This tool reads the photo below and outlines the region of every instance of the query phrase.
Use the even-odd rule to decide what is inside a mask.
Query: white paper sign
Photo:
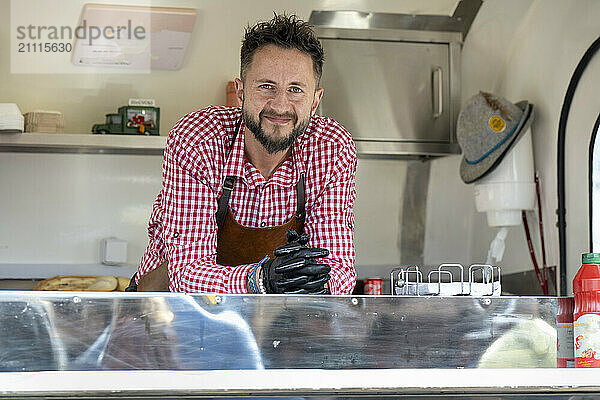
[[[140,99],[130,98],[128,104],[130,106],[143,106],[154,107],[155,105],[155,99]]]

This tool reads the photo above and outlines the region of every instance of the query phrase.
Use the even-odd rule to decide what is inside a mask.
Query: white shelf
[[[111,135],[87,134],[65,134],[43,133],[19,133],[15,134],[0,134],[0,152],[57,153],[109,154],[130,154],[153,155],[163,155],[167,137],[163,136]]]

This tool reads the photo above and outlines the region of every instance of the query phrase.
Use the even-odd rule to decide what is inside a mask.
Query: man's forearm
[[[357,276],[353,263],[341,262],[339,260],[325,259],[322,261],[329,264],[331,268],[330,274],[331,278],[328,284],[331,295],[344,295],[351,294],[356,283]]]
[[[246,283],[247,274],[252,264],[235,266],[223,266],[216,263],[216,256],[210,256],[205,259],[196,261],[187,265],[169,264],[169,274],[171,278],[171,290],[176,292],[197,293],[248,293]]]

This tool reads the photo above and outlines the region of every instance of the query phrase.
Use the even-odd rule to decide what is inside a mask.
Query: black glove
[[[291,229],[286,235],[288,243],[278,248],[274,252],[275,258],[267,261],[262,265],[263,281],[267,293],[304,294],[324,294],[328,292],[324,287],[325,283],[330,279],[329,273],[331,269],[329,265],[317,262],[316,259],[329,256],[329,251],[325,249],[306,247],[309,239],[309,234],[299,235]]]
[[[136,282],[136,277],[137,273],[134,273],[127,288],[124,290],[127,292],[137,292],[137,288],[138,286]]]

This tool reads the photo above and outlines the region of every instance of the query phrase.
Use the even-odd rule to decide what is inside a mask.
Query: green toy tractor
[[[106,123],[102,124],[94,124],[92,127],[92,133],[97,134],[110,134],[133,135],[146,135],[159,136],[160,108],[156,107],[136,106],[123,106],[118,109],[118,113],[114,113],[106,114]]]

